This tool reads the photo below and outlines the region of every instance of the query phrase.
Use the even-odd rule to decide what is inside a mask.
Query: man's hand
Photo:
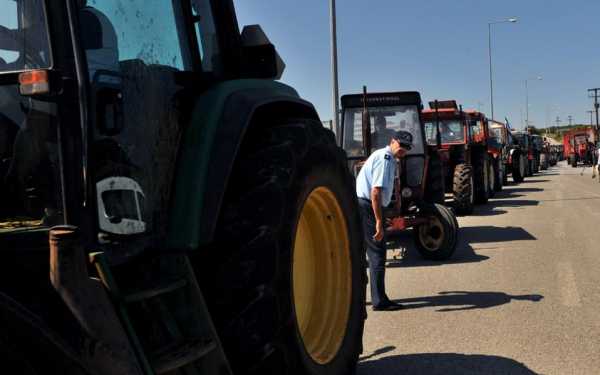
[[[373,238],[375,241],[379,242],[383,239],[384,235],[384,229],[383,222],[380,220],[379,219],[376,223],[376,232]]]

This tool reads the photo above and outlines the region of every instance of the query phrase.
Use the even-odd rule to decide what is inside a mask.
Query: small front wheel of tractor
[[[474,191],[475,191],[474,198],[475,203],[480,204],[484,204],[488,202],[490,189],[489,188],[489,160],[487,154],[483,154],[476,159],[474,165],[474,178],[475,182]]]
[[[227,356],[235,374],[341,375],[354,373],[362,345],[362,337],[365,317],[366,276],[361,222],[352,178],[347,168],[345,153],[335,145],[335,137],[316,120],[287,120],[258,128],[259,123],[251,125],[239,151],[225,195],[215,237],[215,243],[194,262],[207,303]]]
[[[438,154],[434,152],[429,160],[427,179],[425,183],[425,201],[431,203],[445,204],[445,190],[442,161]]]
[[[458,237],[458,233],[457,222],[452,217],[453,213],[447,207],[437,204],[427,205],[420,208],[419,217],[427,218],[427,222],[416,226],[413,230],[413,234],[416,246],[422,257],[429,260],[445,260],[450,258],[453,254],[456,248]]]
[[[458,215],[467,215],[472,213],[474,204],[473,174],[473,170],[471,164],[459,164],[455,167],[453,179],[453,189],[454,207]]]
[[[519,154],[517,154],[512,156],[512,173],[513,181],[516,183],[520,183],[524,180],[525,174],[525,163],[524,158]]]

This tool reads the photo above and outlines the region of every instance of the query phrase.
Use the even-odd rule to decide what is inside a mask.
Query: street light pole
[[[336,137],[340,143],[342,142],[339,122],[339,97],[338,74],[337,36],[336,11],[335,0],[330,0],[330,23],[331,45],[331,65],[333,79],[332,90],[333,114],[333,127]]]
[[[526,97],[526,111],[525,130],[527,131],[529,127],[529,102],[528,85],[528,81],[531,79],[525,79]],[[543,79],[541,78],[543,77],[539,76],[534,79],[541,80]]]
[[[490,98],[491,118],[494,119],[494,113],[493,92],[493,81],[492,58],[492,34],[491,36],[492,25],[502,23],[516,23],[518,18],[514,17],[505,20],[490,22],[488,22],[488,44],[489,66],[489,70],[490,92]]]

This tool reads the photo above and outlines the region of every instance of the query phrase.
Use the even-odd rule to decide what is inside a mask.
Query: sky
[[[490,116],[489,62],[488,57],[488,22],[517,17],[519,22],[492,25],[492,40],[494,91],[494,117],[500,121],[507,117],[514,128],[521,128],[526,116],[526,99],[525,80],[529,80],[529,120],[532,125],[542,127],[555,125],[558,115],[562,125],[568,124],[568,116],[572,116],[573,123],[589,123],[593,104],[586,89],[600,87],[600,30],[597,26],[597,19],[600,14],[600,0],[506,0],[500,1],[478,0],[432,0],[410,1],[388,0],[337,0],[338,40],[340,95],[361,92],[364,84],[370,92],[385,91],[420,91],[425,104],[432,99],[455,99],[466,108],[478,109]],[[260,24],[276,47],[287,65],[282,81],[296,88],[301,96],[314,104],[323,120],[332,119],[332,78],[330,61],[329,0],[235,0],[239,25]]]

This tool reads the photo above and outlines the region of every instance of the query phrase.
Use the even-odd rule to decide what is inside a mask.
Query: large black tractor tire
[[[543,170],[547,170],[548,168],[549,163],[548,162],[548,158],[545,154],[541,154],[543,155],[540,155],[540,169]]]
[[[509,168],[507,164],[504,164],[503,169],[504,170],[502,182],[504,187],[505,186],[508,185],[508,178]]]
[[[453,254],[456,248],[458,237],[458,228],[456,220],[449,208],[442,205],[434,204],[432,205],[425,205],[420,208],[419,216],[428,218],[428,222],[417,226],[413,230],[414,241],[419,252],[423,258],[430,260],[445,260],[450,258]]]
[[[527,169],[526,176],[529,177],[533,176],[534,172],[534,161],[532,160],[527,159]]]
[[[576,155],[569,155],[569,159],[568,161],[569,165],[570,165],[574,168],[578,167],[577,166],[577,160]]]
[[[523,157],[519,154],[513,154],[512,161],[512,173],[513,181],[516,183],[521,183],[524,179],[526,172],[526,168],[525,166],[526,162]]]
[[[315,120],[284,120],[263,128],[250,127],[239,152],[228,185],[217,227],[214,247],[194,262],[208,306],[234,374],[344,375],[354,373],[359,355],[362,351],[362,337],[365,317],[366,275],[361,222],[352,178],[347,168],[345,153],[336,146],[333,134]]]
[[[494,166],[495,162],[495,161],[492,157],[488,157],[488,194],[489,198],[493,198],[495,196],[496,174]]]
[[[536,174],[538,174],[540,170],[540,162],[536,159],[534,159],[533,162],[533,172]]]
[[[475,158],[474,165],[474,181],[475,183],[474,200],[476,204],[483,204],[487,203],[490,194],[489,177],[489,160],[487,154],[483,154]]]
[[[474,204],[473,179],[473,167],[469,164],[459,164],[455,167],[453,179],[453,189],[454,207],[458,215],[467,215],[472,213]]]
[[[427,179],[425,183],[425,201],[431,203],[445,204],[445,185],[443,173],[443,166],[442,161],[437,153],[433,153],[429,160]]]
[[[504,166],[500,157],[498,157],[498,158],[494,160],[493,166],[495,177],[494,181],[493,190],[497,192],[502,191],[506,178],[506,174],[504,170]]]

